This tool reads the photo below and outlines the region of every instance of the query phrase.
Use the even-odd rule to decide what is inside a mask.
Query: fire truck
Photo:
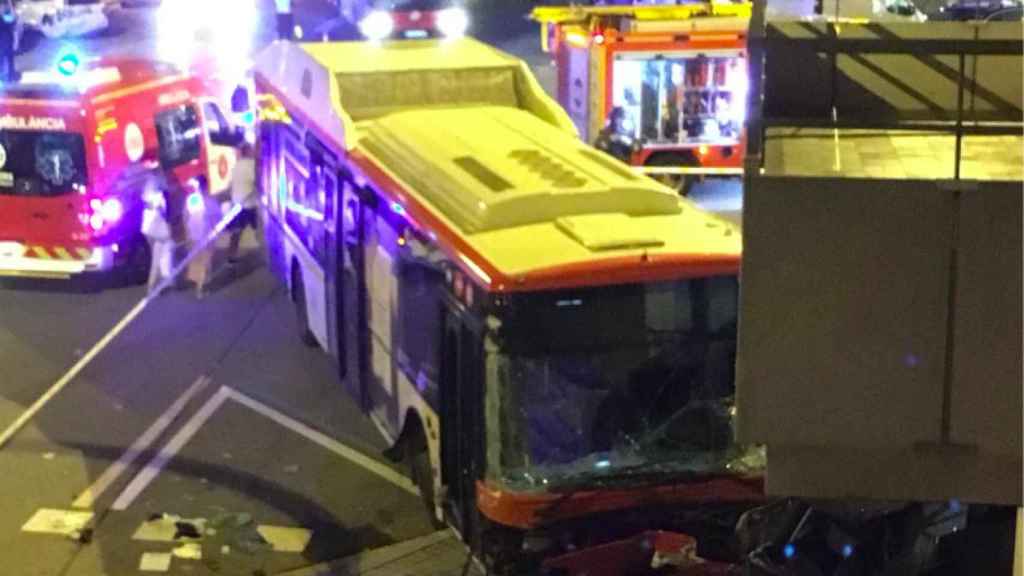
[[[23,72],[19,81],[0,88],[0,276],[60,278],[119,269],[133,273],[148,266],[148,247],[141,233],[141,174],[162,165],[182,183],[202,193],[216,194],[229,188],[239,134],[226,120],[217,102],[210,98],[202,82],[167,64],[135,59],[113,59],[84,64],[76,54],[64,54],[53,69]]]
[[[628,153],[619,157],[647,174],[669,180],[685,193],[695,179],[710,175],[731,176],[742,175],[747,85],[746,38],[751,9],[750,3],[703,2],[678,5],[537,7],[531,17],[542,24],[542,49],[552,55],[557,68],[557,96],[586,142],[595,143],[599,138],[614,110],[625,117],[617,132],[628,141]]]

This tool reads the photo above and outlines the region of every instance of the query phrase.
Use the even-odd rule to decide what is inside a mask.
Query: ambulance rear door
[[[0,252],[7,256],[19,256],[34,245],[60,246],[62,250],[77,240],[81,241],[86,234],[86,229],[80,218],[81,208],[80,198],[87,188],[88,183],[87,156],[84,138],[80,132],[65,128],[65,119],[32,117],[17,127],[0,129]]]

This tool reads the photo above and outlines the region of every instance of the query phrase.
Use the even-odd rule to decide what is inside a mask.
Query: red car
[[[370,10],[359,22],[360,33],[369,40],[445,38],[462,37],[469,27],[469,18],[465,9],[453,0],[383,0],[373,2]]]

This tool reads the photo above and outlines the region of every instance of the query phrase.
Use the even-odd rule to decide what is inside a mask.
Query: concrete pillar
[[[1024,508],[1018,508],[1017,515],[1015,542],[1015,550],[1013,576],[1024,576]]]

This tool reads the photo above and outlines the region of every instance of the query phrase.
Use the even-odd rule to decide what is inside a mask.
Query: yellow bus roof
[[[451,41],[421,40],[408,40],[378,43],[368,42],[304,43],[301,47],[332,74],[384,74],[411,71],[425,71],[460,70],[470,68],[516,67],[520,63],[518,59],[481,42],[468,38]]]
[[[593,259],[674,253],[739,258],[741,236],[736,228],[698,210],[671,190],[635,172],[626,165],[543,122],[521,109],[493,106],[408,110],[357,123],[361,135],[359,150],[383,168],[435,216],[460,232],[479,255],[506,277],[528,276],[533,271],[569,266]]]
[[[737,272],[742,241],[735,226],[701,211],[666,187],[631,171],[629,167],[581,142],[567,113],[542,90],[526,64],[475,40],[312,44],[275,43],[256,60],[256,82],[269,89],[297,121],[312,128],[318,136],[349,151],[354,171],[373,181],[385,195],[452,250],[454,256],[495,290],[511,290]]]

